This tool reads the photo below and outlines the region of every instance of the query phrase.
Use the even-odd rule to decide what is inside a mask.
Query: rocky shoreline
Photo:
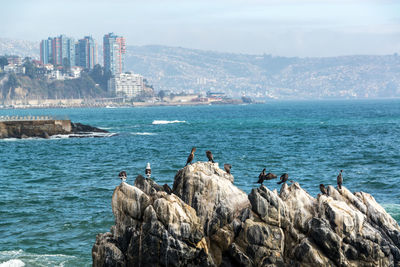
[[[78,123],[73,123],[69,120],[55,120],[49,119],[47,120],[26,120],[4,121],[0,121],[0,139],[9,138],[15,138],[22,139],[35,137],[36,138],[49,138],[52,136],[63,135],[67,135],[71,138],[94,137],[102,137],[102,135],[94,135],[94,133],[109,133],[108,131],[95,127]]]
[[[151,180],[138,175],[133,186],[123,182],[114,191],[111,204],[115,218],[115,224],[108,233],[98,234],[92,250],[93,266],[372,266],[400,266],[400,228],[396,221],[379,205],[371,195],[363,192],[352,193],[344,187],[337,189],[332,186],[327,187],[327,195],[319,194],[316,199],[310,195],[296,182],[290,185],[284,183],[279,192],[270,190],[264,185],[254,189],[248,195],[233,184],[234,177],[218,167],[218,163],[197,162],[177,171],[171,195],[164,191],[163,187]]]

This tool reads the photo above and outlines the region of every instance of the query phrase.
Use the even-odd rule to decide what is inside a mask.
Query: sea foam
[[[151,123],[154,125],[167,124],[180,123],[184,123],[187,121],[172,120],[174,121],[162,120],[155,120]]]
[[[1,263],[0,262],[0,267],[20,267],[25,266],[25,263],[22,261],[18,259],[14,259]]]

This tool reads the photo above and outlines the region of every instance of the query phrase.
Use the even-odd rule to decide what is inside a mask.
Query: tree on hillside
[[[0,59],[0,69],[2,69],[3,71],[4,67],[5,66],[9,64],[7,58],[5,56],[1,56]]]
[[[24,60],[24,64],[23,65],[25,68],[25,75],[29,76],[32,80],[35,77],[36,69],[35,65],[34,65],[30,59],[31,58],[26,57]]]
[[[9,99],[14,99],[15,95],[15,88],[19,87],[20,85],[15,74],[13,73],[11,73],[8,77],[8,79],[5,85],[5,87],[6,91],[3,91],[3,98],[8,95],[11,98]]]
[[[160,90],[158,94],[158,96],[162,101],[164,97],[165,97],[166,93],[164,90]]]
[[[89,72],[89,76],[92,78],[95,83],[100,85],[103,90],[106,91],[107,89],[108,82],[112,76],[110,71],[109,70],[105,70],[105,68],[98,64],[96,64],[93,69]]]

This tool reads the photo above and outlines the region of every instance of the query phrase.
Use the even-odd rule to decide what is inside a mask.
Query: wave
[[[134,132],[130,134],[134,135],[158,135],[156,133],[144,132]]]
[[[18,259],[13,259],[2,263],[0,263],[0,267],[20,267],[25,266],[25,263],[22,261]]]
[[[0,267],[11,267],[34,266],[63,266],[66,264],[70,264],[75,265],[75,262],[80,260],[73,256],[66,255],[60,254],[38,254],[30,253],[23,251],[21,248],[20,250],[8,251],[0,251]]]
[[[89,137],[87,138],[94,137],[111,137],[117,135],[117,133],[106,133],[94,132],[90,132],[92,133],[72,134],[64,134],[54,135],[50,137],[50,139],[54,139],[73,138],[82,138]]]
[[[118,135],[117,133],[109,133],[93,132],[89,132],[91,133],[63,134],[59,134],[50,136],[50,140],[58,139],[75,138],[81,138],[88,137],[86,138],[95,137],[110,137]],[[41,137],[29,137],[27,138],[21,138],[23,139],[17,138],[8,138],[0,139],[0,141],[5,142],[12,142],[17,141],[17,142],[21,141],[34,140],[49,140]]]
[[[186,121],[172,120],[174,121],[162,120],[155,120],[151,123],[154,125],[166,124],[181,123],[186,123]]]

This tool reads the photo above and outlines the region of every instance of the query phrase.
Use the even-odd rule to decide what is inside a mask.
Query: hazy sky
[[[90,34],[101,43],[103,34],[110,32],[126,37],[127,45],[138,45],[155,44],[231,52],[280,55],[285,56],[330,56],[356,54],[387,54],[400,53],[400,0],[310,0],[306,1],[298,0],[205,0],[201,1],[183,0],[153,0],[139,1],[117,0],[108,1],[102,0],[3,0],[0,9],[0,37],[38,41],[49,36],[56,36],[62,33],[77,39]]]

